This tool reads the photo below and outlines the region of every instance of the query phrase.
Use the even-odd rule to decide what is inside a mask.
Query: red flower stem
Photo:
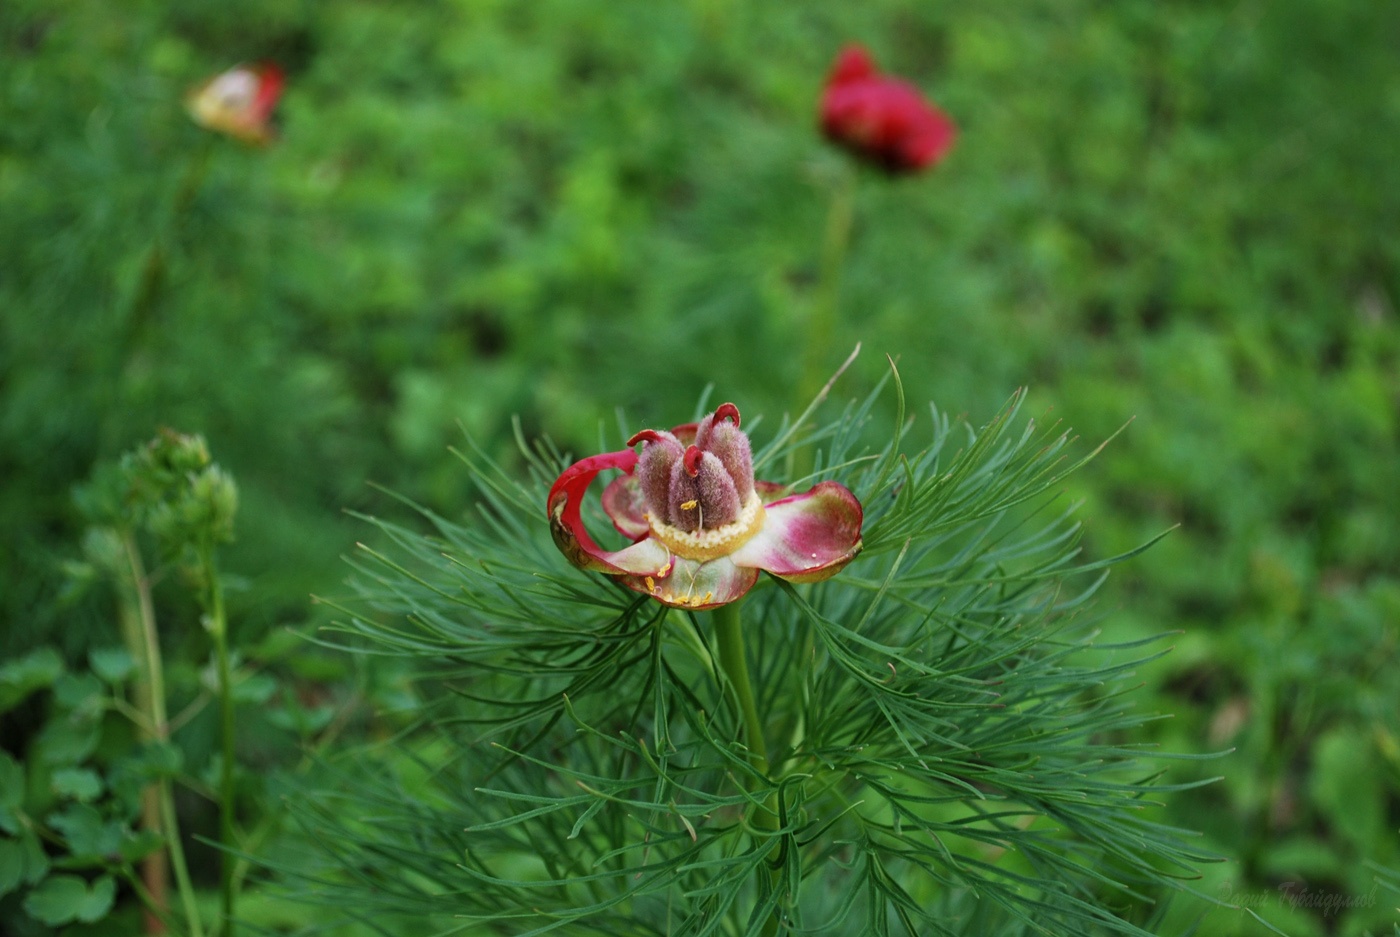
[[[766,777],[770,770],[763,727],[752,688],[746,656],[739,601],[718,607],[712,612],[721,668],[735,692],[744,725],[745,739],[754,765]],[[756,826],[776,833],[778,826],[776,795],[769,797],[764,810],[757,811],[754,820]],[[776,934],[779,927],[781,911],[775,909],[773,916],[765,923],[762,934],[766,937]],[[781,874],[778,869],[768,872],[770,889],[776,887]]]

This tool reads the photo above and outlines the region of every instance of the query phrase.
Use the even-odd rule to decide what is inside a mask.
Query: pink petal
[[[635,541],[648,535],[650,528],[646,515],[645,499],[636,475],[628,474],[614,480],[603,490],[602,505],[615,527],[624,535]]]
[[[863,516],[861,504],[848,489],[836,482],[823,481],[807,492],[767,504],[764,527],[751,539],[727,558],[737,566],[761,569],[791,582],[813,582],[829,578],[855,557],[862,547],[860,532]]]
[[[547,501],[547,513],[551,523],[551,532],[557,546],[570,562],[582,569],[617,575],[628,574],[659,576],[668,573],[671,567],[670,553],[662,544],[649,538],[618,551],[604,551],[589,535],[582,520],[580,506],[589,485],[600,472],[614,468],[630,472],[637,461],[637,454],[629,449],[618,452],[600,454],[579,461],[564,471],[552,486]]]
[[[699,561],[673,556],[674,565],[666,576],[629,575],[619,578],[628,587],[672,606],[694,610],[710,609],[739,599],[752,587],[758,578],[759,570],[755,568],[742,568],[734,564],[728,556],[705,561]]]

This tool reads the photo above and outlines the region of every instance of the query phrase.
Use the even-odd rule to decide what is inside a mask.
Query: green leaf
[[[35,650],[23,658],[0,665],[0,714],[9,711],[35,691],[51,685],[63,671],[63,662],[57,652],[51,648],[44,647]]]
[[[22,883],[32,885],[40,881],[48,872],[49,862],[43,847],[36,834],[28,829],[23,829],[17,838],[0,838],[0,897],[14,890]]]
[[[59,926],[75,920],[91,923],[103,918],[111,909],[115,895],[115,880],[109,875],[102,876],[89,885],[82,879],[74,875],[60,874],[50,877],[28,895],[23,904],[24,909],[32,918],[50,926]]]
[[[68,797],[84,803],[96,798],[102,793],[104,786],[100,775],[91,769],[81,768],[63,768],[53,772],[51,782],[54,793],[61,797]]]
[[[100,680],[88,673],[76,674],[67,673],[60,676],[53,684],[54,697],[62,708],[85,714],[100,712],[105,688]]]
[[[234,679],[232,693],[234,701],[240,703],[251,703],[257,705],[264,703],[270,698],[277,688],[277,680],[266,674],[255,674],[241,680]]]
[[[42,763],[52,765],[76,765],[91,755],[99,740],[99,723],[92,719],[71,716],[52,719],[41,731],[36,742],[36,750]]]
[[[126,650],[121,648],[94,649],[89,655],[89,663],[93,672],[104,681],[110,684],[117,684],[128,678],[136,670],[136,662]]]
[[[1315,800],[1326,812],[1332,825],[1364,855],[1368,855],[1378,834],[1384,831],[1384,796],[1379,773],[1376,769],[1377,756],[1368,737],[1356,731],[1340,728],[1323,735],[1315,747],[1310,785]]]
[[[25,864],[24,879],[27,884],[33,885],[39,882],[49,873],[50,863],[39,836],[30,829],[25,829],[20,838],[25,854]]]
[[[118,849],[118,853],[125,862],[135,862],[161,848],[164,843],[163,837],[151,830],[142,830],[135,833],[129,833],[121,842]]]
[[[79,859],[101,859],[118,853],[123,839],[123,826],[119,823],[106,820],[96,808],[87,804],[76,804],[63,811],[49,816],[47,821],[50,826],[62,834],[73,856]]]
[[[0,899],[15,890],[23,879],[25,868],[25,854],[23,846],[19,841],[10,839],[0,839]]]
[[[0,750],[0,808],[14,809],[19,807],[23,801],[25,785],[24,767],[6,752]]]

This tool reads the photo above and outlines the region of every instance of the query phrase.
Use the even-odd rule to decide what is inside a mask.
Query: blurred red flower
[[[255,65],[238,65],[218,75],[191,91],[186,100],[186,106],[193,120],[202,127],[234,137],[246,143],[264,145],[273,139],[272,112],[284,89],[285,77],[280,67],[272,63],[260,63]]]
[[[821,123],[823,132],[830,140],[892,173],[912,173],[927,169],[945,156],[951,148],[956,135],[956,127],[948,116],[922,96],[918,90],[908,83],[879,74],[868,52],[860,45],[850,45],[840,52],[829,76],[821,102]]]

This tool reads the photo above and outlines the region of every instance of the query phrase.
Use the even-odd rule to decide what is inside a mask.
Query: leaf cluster
[[[706,615],[673,610],[567,566],[550,541],[543,511],[546,488],[568,461],[546,442],[529,449],[530,479],[515,481],[473,450],[462,454],[482,499],[470,523],[456,524],[425,510],[432,534],[369,517],[387,545],[362,548],[354,560],[358,596],[332,639],[368,653],[412,659],[431,702],[420,724],[385,749],[346,753],[344,790],[303,801],[300,818],[325,853],[286,864],[282,872],[314,882],[309,894],[373,920],[442,918],[444,931],[489,926],[502,933],[759,934],[776,909],[794,933],[950,934],[986,932],[1138,934],[1154,898],[1192,878],[1207,855],[1153,814],[1168,785],[1133,731],[1157,715],[1135,711],[1127,697],[1135,666],[1154,653],[1144,644],[1097,646],[1090,600],[1112,561],[1084,562],[1070,510],[1055,507],[1054,487],[1094,454],[1072,459],[1069,433],[1029,421],[1017,432],[1021,393],[980,431],[933,412],[931,439],[911,454],[901,405],[892,439],[873,451],[864,443],[880,389],[815,431],[786,419],[754,456],[760,477],[807,446],[820,445],[815,474],[848,483],[866,506],[866,550],[841,576],[809,588],[763,579],[742,609],[771,768],[756,769]]]

